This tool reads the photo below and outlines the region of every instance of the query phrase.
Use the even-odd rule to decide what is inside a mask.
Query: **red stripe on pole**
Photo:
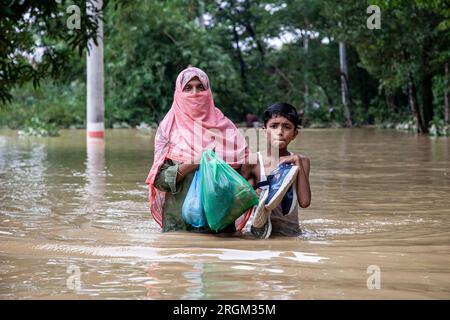
[[[93,138],[104,138],[104,131],[89,131],[88,133],[88,137]]]

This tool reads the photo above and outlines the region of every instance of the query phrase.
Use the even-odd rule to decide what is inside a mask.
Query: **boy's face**
[[[287,147],[291,141],[295,139],[297,135],[298,131],[292,122],[286,118],[282,116],[276,116],[270,119],[269,119],[265,127],[267,138],[270,143],[271,147],[278,147],[279,149],[283,149]]]

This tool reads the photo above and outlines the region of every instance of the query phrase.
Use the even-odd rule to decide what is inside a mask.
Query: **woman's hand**
[[[198,169],[199,168],[199,164],[195,164],[181,164],[178,166],[178,170],[176,180],[176,182],[178,182],[183,179],[184,179],[184,176],[191,172],[192,172]]]

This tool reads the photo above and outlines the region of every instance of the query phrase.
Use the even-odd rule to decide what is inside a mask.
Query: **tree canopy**
[[[448,92],[448,72],[450,12],[448,2],[441,0],[383,0],[377,1],[263,0],[143,0],[130,2],[106,2],[103,12],[104,26],[105,103],[107,126],[120,121],[135,125],[141,122],[158,122],[169,109],[173,98],[174,82],[178,73],[189,64],[202,68],[209,74],[217,106],[234,120],[241,121],[249,109],[259,115],[271,102],[284,101],[293,104],[303,116],[303,125],[343,124],[345,120],[340,89],[339,42],[346,43],[347,53],[349,98],[353,121],[356,125],[411,120],[421,121],[421,131],[426,132],[435,118],[444,119],[445,97]],[[93,37],[95,19],[85,14],[85,1],[2,1],[0,7],[2,34],[0,38],[0,98],[4,101],[0,108],[1,124],[20,127],[31,114],[61,126],[83,125],[85,112],[85,56],[87,40]],[[73,3],[78,4],[82,13],[80,30],[68,30],[66,8]],[[381,29],[368,29],[368,5],[378,5],[381,13]],[[53,79],[34,89],[42,79]],[[39,49],[43,55],[36,59]]]

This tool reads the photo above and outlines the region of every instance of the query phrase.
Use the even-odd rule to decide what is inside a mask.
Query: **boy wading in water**
[[[243,166],[241,174],[250,181],[256,181],[255,188],[260,197],[260,201],[247,225],[254,236],[261,239],[267,239],[273,233],[289,236],[295,236],[300,234],[298,214],[298,205],[303,208],[310,206],[311,194],[309,181],[310,161],[306,156],[289,152],[287,146],[298,136],[299,117],[297,111],[292,105],[285,103],[277,103],[267,108],[264,114],[264,129],[267,137],[268,149],[264,158],[258,151],[258,164]]]

